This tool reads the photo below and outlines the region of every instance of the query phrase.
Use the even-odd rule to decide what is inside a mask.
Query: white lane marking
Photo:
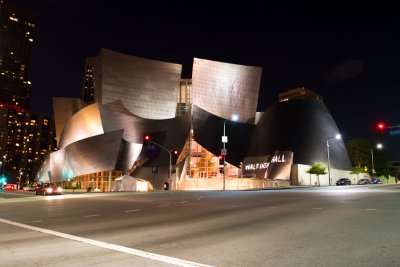
[[[162,205],[158,206],[158,207],[162,207],[169,206],[169,204],[166,204]]]
[[[321,210],[323,208],[313,208],[313,210]]]
[[[125,211],[126,213],[133,212],[140,211],[140,209],[135,209],[133,210],[129,210]]]
[[[88,215],[84,216],[85,218],[94,217],[101,216],[98,214],[94,214],[92,215]]]
[[[187,201],[184,201],[180,202],[180,204],[183,204],[189,202]]]
[[[34,220],[36,221],[32,221],[32,223],[39,223],[44,221],[41,220]]]
[[[369,211],[375,210],[377,209],[366,209],[364,210]]]
[[[200,200],[204,197],[199,197],[195,200]]]
[[[152,253],[140,250],[130,248],[109,243],[104,242],[81,237],[68,234],[51,230],[23,224],[0,218],[0,222],[11,225],[19,227],[52,235],[72,240],[81,242],[108,249],[125,253],[149,259],[166,263],[173,264],[179,266],[184,266],[189,267],[194,266],[205,267],[211,265],[207,265],[199,263],[184,260],[167,256]]]
[[[268,207],[274,209],[277,207],[273,206],[272,207]]]

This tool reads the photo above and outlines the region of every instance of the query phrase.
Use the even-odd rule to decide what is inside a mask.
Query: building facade
[[[82,93],[82,99],[86,102],[90,104],[95,102],[94,89],[95,84],[94,83],[95,71],[96,57],[87,57],[85,61],[84,76],[83,88]]]
[[[297,87],[299,88],[292,89],[287,91],[280,94],[279,95],[279,102],[290,101],[300,99],[314,99],[318,100],[323,101],[323,100],[322,96],[310,90],[303,87]]]
[[[195,180],[206,184],[215,181],[232,184],[232,179],[241,175],[242,163],[260,159],[267,161],[248,165],[268,167],[274,165],[269,174],[263,169],[264,176],[245,180],[251,186],[264,187],[273,182],[290,183],[290,165],[295,164],[313,164],[315,160],[326,161],[326,138],[339,131],[323,102],[313,99],[302,99],[279,103],[256,117],[261,68],[194,58],[192,79],[180,80],[182,65],[140,58],[102,49],[96,61],[95,74],[95,103],[90,104],[78,99],[53,98],[58,146],[58,150],[48,156],[37,174],[36,180],[60,183],[72,180],[87,188],[95,188],[101,191],[112,191],[114,180],[125,173],[147,181],[152,189],[184,189]],[[336,144],[332,144],[330,166],[337,169],[350,169],[350,164],[343,141],[339,140]],[[277,166],[286,161],[283,174]],[[236,122],[230,119],[234,113],[240,116]],[[222,153],[221,147],[225,147],[223,163],[219,158]],[[176,156],[172,151],[178,151]]]
[[[54,122],[53,118],[39,115],[33,115],[29,112],[31,92],[31,82],[29,77],[37,14],[12,6],[1,1],[0,6],[0,123],[0,158],[2,162],[2,171],[7,178],[8,182],[18,183],[22,186],[23,184],[33,180],[41,164],[42,159],[47,152],[55,150],[55,135]]]

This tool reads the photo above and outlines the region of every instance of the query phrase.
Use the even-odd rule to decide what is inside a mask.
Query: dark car
[[[336,183],[337,186],[342,185],[351,185],[351,183],[350,179],[346,178],[340,178]]]
[[[40,194],[45,195],[57,195],[55,194],[61,195],[62,193],[62,188],[58,186],[52,185],[49,183],[45,183],[37,185],[35,189],[35,193],[36,195]]]
[[[380,178],[375,178],[372,180],[372,184],[381,184],[381,182]]]
[[[358,180],[357,184],[360,185],[371,184],[372,183],[370,179],[366,178],[361,178],[363,179]]]

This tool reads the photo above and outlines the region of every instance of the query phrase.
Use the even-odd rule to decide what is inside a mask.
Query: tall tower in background
[[[87,57],[85,61],[84,79],[83,90],[82,99],[88,103],[90,104],[95,102],[94,87],[95,86],[94,81],[94,74],[96,61],[97,57]]]
[[[55,139],[54,120],[40,115],[32,115],[29,111],[31,92],[31,82],[29,77],[34,37],[35,25],[37,14],[6,4],[5,1],[0,0],[0,147],[1,175],[4,175],[9,183],[18,183],[21,187],[28,182],[33,180],[43,158],[47,152],[56,149]]]
[[[6,4],[1,1],[0,4],[0,56],[0,103],[4,104],[13,105],[29,110],[30,98],[30,93],[31,83],[29,79],[29,75],[34,37],[36,13],[26,11]]]

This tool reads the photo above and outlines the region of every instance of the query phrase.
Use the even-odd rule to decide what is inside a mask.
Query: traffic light
[[[219,157],[219,165],[224,165],[224,156],[223,155],[219,155],[218,159]]]
[[[178,158],[178,154],[179,154],[177,149],[173,149],[171,152],[172,162],[172,164],[176,164]]]
[[[379,131],[383,131],[386,127],[384,122],[380,122],[377,124],[377,128]]]
[[[148,141],[152,140],[151,139],[149,134],[144,134],[143,141],[144,144],[148,144]]]

